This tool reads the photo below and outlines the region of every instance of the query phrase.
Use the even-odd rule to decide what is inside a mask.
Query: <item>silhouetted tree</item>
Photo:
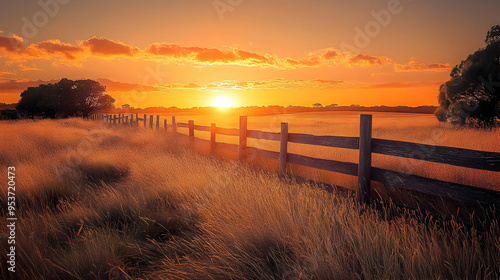
[[[313,108],[322,108],[323,107],[321,103],[314,103],[313,106]]]
[[[29,114],[41,115],[52,118],[59,116],[65,117],[74,116],[81,116],[85,117],[101,109],[111,107],[115,100],[111,96],[104,94],[106,87],[97,82],[92,80],[77,80],[62,79],[58,83],[52,84],[43,84],[36,87],[31,87],[21,93],[21,99],[17,107],[18,111]]]
[[[496,25],[488,33],[486,40],[488,44],[485,48],[477,51],[452,69],[450,74],[451,78],[450,80],[441,85],[438,99],[440,107],[436,110],[435,114],[439,121],[452,123],[456,125],[467,125],[473,127],[490,127],[495,125],[500,116],[500,26]]]
[[[495,25],[497,26],[493,26],[489,32],[488,30],[487,36],[485,40],[485,43],[489,45],[490,44],[498,42],[500,42],[500,25]]]

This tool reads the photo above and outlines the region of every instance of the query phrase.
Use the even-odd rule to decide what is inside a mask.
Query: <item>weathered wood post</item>
[[[210,132],[210,154],[211,156],[215,155],[216,143],[216,125],[215,123],[211,123]]]
[[[164,130],[167,131],[167,119],[164,119]]]
[[[190,144],[193,145],[194,143],[194,120],[189,120],[188,122],[189,130],[189,134]]]
[[[122,114],[118,114],[118,124],[122,123],[121,122],[122,116]]]
[[[154,119],[153,120],[154,116],[152,115],[150,115],[150,119],[149,124],[150,122],[150,128],[153,129],[153,125]]]
[[[134,114],[131,114],[130,117],[130,125],[132,126],[134,122]]]
[[[143,123],[144,121],[144,128],[147,128],[147,116],[148,115],[144,114]]]
[[[287,152],[288,132],[288,123],[281,123],[280,145],[279,164],[279,177],[281,178],[285,178],[287,174]]]
[[[247,116],[240,116],[239,127],[239,147],[238,151],[239,159],[240,161],[244,160],[245,156],[245,152],[247,145]]]
[[[117,116],[115,115],[113,115],[113,124],[116,124],[117,122]]]
[[[124,124],[128,124],[128,116],[125,116]]]
[[[372,126],[372,115],[366,115],[362,114],[360,117],[360,126],[359,149],[358,179],[358,184],[357,199],[359,203],[370,203],[370,192],[371,170],[371,148]]]
[[[189,131],[189,135],[190,137],[194,137],[194,120],[190,120],[188,121]]]
[[[156,129],[159,130],[160,124],[160,117],[158,114],[156,117]]]
[[[174,133],[177,132],[177,127],[175,117],[176,116],[172,116],[172,130]]]

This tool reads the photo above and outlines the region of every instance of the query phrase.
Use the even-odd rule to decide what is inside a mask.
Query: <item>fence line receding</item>
[[[401,141],[372,138],[372,115],[361,114],[360,119],[360,137],[330,136],[318,136],[314,135],[288,132],[288,123],[282,123],[280,133],[251,130],[247,129],[247,116],[241,116],[239,122],[239,129],[217,127],[214,122],[209,126],[195,125],[194,120],[190,120],[186,123],[177,122],[174,115],[169,125],[166,118],[162,124],[165,131],[170,127],[172,132],[178,133],[178,128],[187,128],[190,139],[194,141],[196,131],[210,132],[210,153],[214,155],[217,147],[223,144],[216,142],[216,134],[239,137],[238,145],[223,143],[224,147],[238,152],[239,160],[244,161],[249,154],[279,161],[279,177],[287,177],[289,163],[329,171],[356,176],[358,177],[357,201],[367,204],[370,200],[371,181],[374,181],[466,204],[475,205],[480,204],[500,208],[500,192],[492,190],[433,179],[371,166],[371,154],[380,154],[464,167],[473,169],[500,172],[500,153],[442,146],[438,146]],[[359,150],[359,164],[354,163],[315,158],[297,154],[289,153],[287,149],[289,142],[294,143]],[[147,113],[140,119],[138,114],[130,114],[130,119],[123,114],[116,115],[104,114],[90,116],[91,120],[100,120],[108,123],[135,126],[140,126],[142,121],[143,126],[147,129]],[[278,152],[247,146],[247,138],[280,141],[280,151]],[[160,116],[156,114],[156,123],[154,116],[150,114],[149,125],[151,129],[160,129]]]

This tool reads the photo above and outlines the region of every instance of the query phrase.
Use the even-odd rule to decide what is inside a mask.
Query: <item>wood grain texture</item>
[[[352,149],[358,149],[359,146],[358,141],[358,137],[329,136],[319,136],[306,134],[290,133],[288,138],[289,142],[305,144],[324,146],[341,148]]]
[[[450,147],[428,145],[416,143],[390,140],[380,139],[373,138],[372,141],[372,152],[382,154],[400,157],[411,158],[433,162],[441,163],[470,168],[500,172],[500,153],[481,151]]]
[[[492,190],[470,186],[443,181],[389,170],[373,167],[372,170],[372,180],[379,182],[388,184],[402,188],[427,194],[451,200],[470,205],[476,205],[480,204],[490,206],[495,205],[496,208],[500,207],[500,192]]]

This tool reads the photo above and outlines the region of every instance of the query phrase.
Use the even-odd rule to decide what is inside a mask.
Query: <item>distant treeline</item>
[[[396,106],[392,107],[388,106],[372,106],[374,107],[352,106],[324,107],[305,107],[295,106],[291,107],[271,106],[265,107],[251,107],[229,108],[224,109],[211,107],[203,107],[184,109],[173,107],[168,108],[156,107],[149,107],[144,109],[138,108],[117,108],[105,111],[104,113],[120,114],[124,113],[151,114],[173,114],[177,115],[182,114],[220,114],[222,109],[226,114],[239,115],[254,116],[278,114],[286,114],[306,112],[348,111],[360,111],[383,112],[417,113],[428,114],[433,114],[437,108],[436,106],[420,106],[416,107],[400,106]]]
[[[188,114],[220,114],[222,109],[225,114],[238,115],[256,116],[278,114],[286,114],[306,112],[348,111],[360,111],[383,112],[417,113],[428,114],[433,114],[437,108],[436,106],[420,106],[416,107],[402,106],[375,106],[371,107],[357,106],[320,107],[312,107],[290,106],[286,107],[276,106],[269,106],[265,107],[251,107],[229,108],[223,109],[211,107],[202,107],[188,108],[186,109],[174,107],[166,108],[161,107],[135,108],[117,108],[105,110],[98,113],[122,114],[126,113],[149,114],[173,114],[177,115]],[[0,110],[4,110],[8,109],[15,110],[17,103],[10,104],[0,103]]]

